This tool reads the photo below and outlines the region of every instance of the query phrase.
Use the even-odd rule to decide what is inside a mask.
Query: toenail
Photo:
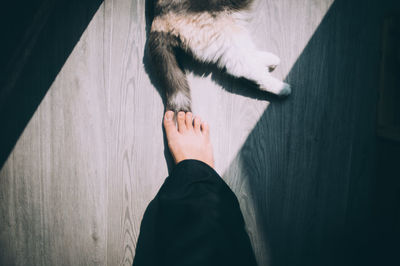
[[[172,120],[173,116],[173,112],[171,111],[167,111],[166,114],[166,120]]]
[[[178,114],[178,116],[182,117],[186,114],[184,112],[180,111]]]

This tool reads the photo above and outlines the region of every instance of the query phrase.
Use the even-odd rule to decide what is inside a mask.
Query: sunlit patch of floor
[[[219,173],[224,173],[235,157],[246,139],[270,103],[265,100],[260,100],[245,96],[231,93],[212,80],[212,74],[202,77],[191,73],[189,76],[190,86],[192,90],[193,98],[194,112],[209,121],[212,129],[212,140],[215,148],[216,168]],[[284,80],[288,74],[332,4],[335,0],[317,1],[302,0],[293,5],[292,1],[255,1],[254,15],[250,22],[250,28],[257,46],[261,49],[275,53],[281,58],[281,64],[273,73],[273,75]],[[292,83],[294,91],[297,86]]]

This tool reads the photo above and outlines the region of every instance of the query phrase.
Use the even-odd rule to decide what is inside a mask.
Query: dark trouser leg
[[[205,163],[195,160],[185,160],[176,165],[171,174],[167,179],[154,199],[147,208],[142,221],[133,266],[152,265],[169,265],[173,266],[188,265],[199,265],[203,266],[216,265],[243,265],[250,266],[256,264],[249,238],[244,227],[244,222],[236,196],[217,173]]]

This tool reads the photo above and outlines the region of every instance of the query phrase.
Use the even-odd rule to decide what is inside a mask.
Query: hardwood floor
[[[282,62],[274,75],[292,84],[294,94],[285,100],[278,100],[256,91],[246,82],[235,80],[212,67],[197,64],[185,58],[192,93],[194,113],[209,121],[216,162],[216,169],[238,196],[252,242],[260,265],[365,265],[369,262],[370,205],[375,166],[375,118],[380,56],[380,15],[376,1],[314,0],[258,0],[250,25],[257,46],[280,55]],[[39,93],[24,94],[18,91],[16,107],[35,100],[22,119],[16,112],[3,113],[0,123],[11,133],[2,135],[2,151],[5,155],[0,174],[0,265],[130,265],[133,259],[142,216],[147,205],[157,192],[168,173],[170,158],[166,149],[161,123],[164,108],[162,97],[148,70],[144,53],[146,38],[145,0],[105,0],[92,18],[83,10],[75,15],[86,23],[53,21],[39,42],[41,53],[27,60],[35,82],[31,88],[42,86]],[[90,22],[68,57],[60,50],[68,37],[60,33],[64,28],[79,27]],[[45,56],[61,57],[60,71],[49,78],[56,64]],[[82,3],[64,11],[72,18],[76,7],[82,8]],[[28,78],[20,87],[31,89]]]

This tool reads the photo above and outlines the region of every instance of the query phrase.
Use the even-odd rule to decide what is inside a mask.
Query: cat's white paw
[[[283,96],[287,96],[291,94],[291,86],[288,84],[283,82],[283,84],[279,93],[278,92],[278,96],[285,97]]]
[[[177,92],[177,93],[171,96],[167,101],[167,109],[176,112],[182,111],[186,112],[190,112],[191,110],[191,100],[190,95],[186,95],[186,94],[181,92]]]
[[[277,79],[270,76],[268,78],[264,79],[262,83],[260,83],[260,89],[272,93],[281,97],[288,96],[290,93],[291,95],[291,89],[290,85]]]

